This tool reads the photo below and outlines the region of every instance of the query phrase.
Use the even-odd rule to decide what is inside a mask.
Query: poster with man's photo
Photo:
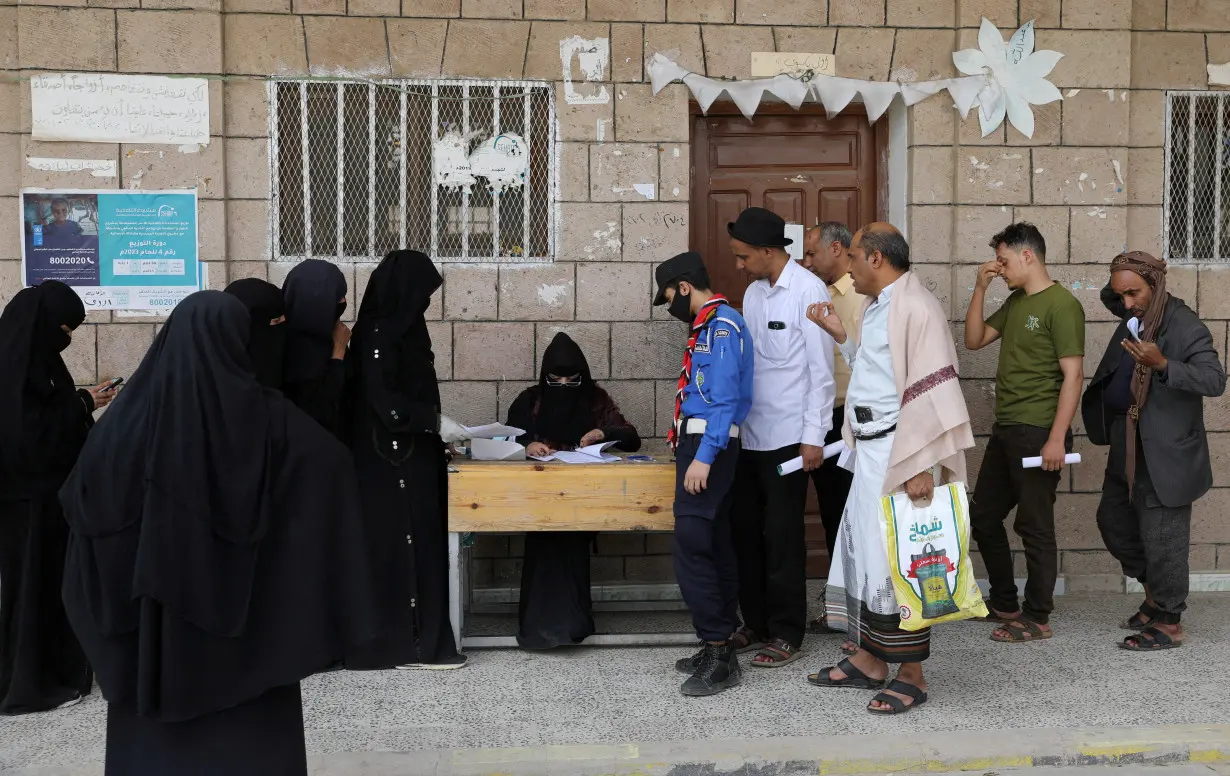
[[[88,310],[142,310],[167,312],[200,286],[196,191],[74,190],[24,189],[21,194],[23,233],[23,274],[25,285],[36,285],[45,280],[57,280],[75,288]]]

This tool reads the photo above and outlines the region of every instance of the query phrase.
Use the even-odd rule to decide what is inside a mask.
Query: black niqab
[[[82,501],[80,514],[69,509],[69,523],[77,534],[94,539],[103,593],[98,602],[129,602],[121,608],[105,607],[95,613],[104,634],[120,633],[137,627],[137,597],[154,599],[194,626],[219,636],[237,635],[245,622],[259,543],[268,526],[267,466],[270,422],[262,388],[257,381],[247,352],[250,320],[241,301],[221,292],[199,291],[177,306],[128,385],[93,431],[79,459],[76,475],[66,488]],[[105,538],[135,526],[139,532],[134,558],[110,556]]]
[[[230,283],[224,292],[239,299],[248,311],[251,319],[248,351],[257,380],[263,386],[278,389],[282,388],[287,328],[284,323],[274,325],[273,321],[283,317],[285,313],[282,291],[276,286],[258,278],[246,278]]]
[[[389,253],[372,274],[359,310],[352,340],[352,351],[362,353],[379,350],[382,344],[388,344],[388,352],[397,354],[396,363],[385,360],[383,367],[374,371],[363,380],[365,399],[378,413],[394,402],[390,393],[395,392],[410,400],[440,407],[440,397],[434,365],[434,355],[425,316],[432,296],[444,282],[430,258],[418,251],[399,250]],[[368,370],[377,367],[381,362],[365,357],[362,362]]]
[[[61,355],[72,339],[60,326],[65,325],[74,330],[85,320],[85,309],[76,292],[65,284],[50,279],[39,285],[21,290],[10,301],[0,316],[0,393],[0,471],[10,472],[17,468],[23,420],[27,414],[25,404],[29,392],[50,401],[56,394],[72,394],[76,389]]]
[[[556,444],[575,446],[586,433],[594,429],[593,407],[594,383],[587,360],[581,348],[566,333],[558,333],[545,351],[540,372],[538,405],[534,433],[541,438],[549,440]],[[548,374],[560,377],[580,376],[580,385],[550,385]]]
[[[342,271],[333,264],[323,260],[309,259],[299,264],[288,274],[282,289],[289,332],[287,336],[285,378],[286,382],[298,382],[320,378],[332,356],[334,328],[344,309],[344,305],[339,302],[347,296],[348,285]]]

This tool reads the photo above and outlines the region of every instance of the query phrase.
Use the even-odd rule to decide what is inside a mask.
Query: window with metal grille
[[[377,261],[391,250],[406,248],[423,251],[437,261],[529,261],[553,259],[558,220],[554,97],[550,85],[540,82],[506,81],[492,82],[429,80],[348,81],[274,80],[271,85],[274,256],[283,261],[310,257],[357,261]],[[522,140],[521,148],[528,151],[528,167],[520,183],[494,186],[476,170],[471,183],[439,182],[440,144],[450,136],[458,140],[450,159],[465,161],[473,148],[501,142],[511,134]]]
[[[1167,127],[1165,157],[1164,253],[1168,261],[1230,261],[1230,94],[1214,92],[1172,92],[1167,95]]]

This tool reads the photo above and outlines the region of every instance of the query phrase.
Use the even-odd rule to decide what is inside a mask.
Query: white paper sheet
[[[498,423],[492,423],[473,427],[463,426],[468,439],[493,439],[497,437],[507,437],[514,438],[527,433],[522,429]]]
[[[1022,459],[1022,468],[1041,468],[1042,464],[1042,459],[1040,455],[1036,457],[1026,457]],[[1081,463],[1081,453],[1070,453],[1065,455],[1064,463],[1069,465]]]
[[[507,461],[526,460],[525,448],[516,442],[495,440],[480,438],[474,438],[470,448],[472,460],[485,461]]]
[[[823,458],[826,460],[835,456],[839,456],[838,465],[846,468],[845,464],[849,457],[851,452],[843,440],[839,440],[823,447]],[[778,466],[778,473],[782,476],[801,470],[803,466],[803,458],[799,456]]]
[[[1131,334],[1133,339],[1139,341],[1140,335],[1140,319],[1134,316],[1127,320],[1127,327]]]
[[[31,77],[31,101],[32,135],[35,140],[170,144],[175,146],[210,143],[208,82],[201,78],[174,78],[165,76],[81,73],[45,73]]]
[[[617,443],[613,442],[605,442],[580,448],[574,451],[558,451],[546,456],[529,456],[534,459],[541,461],[558,461],[571,464],[588,464],[614,462],[620,460],[618,456],[611,455],[603,452]]]

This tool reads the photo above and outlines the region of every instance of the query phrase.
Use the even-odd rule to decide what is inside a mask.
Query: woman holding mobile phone
[[[75,704],[91,690],[90,666],[67,622],[60,594],[68,532],[57,492],[74,465],[93,423],[92,412],[107,405],[115,395],[113,381],[79,391],[60,354],[71,344],[72,333],[85,319],[85,309],[74,290],[54,280],[16,293],[0,316],[0,463],[0,714],[12,715],[49,710]]]

